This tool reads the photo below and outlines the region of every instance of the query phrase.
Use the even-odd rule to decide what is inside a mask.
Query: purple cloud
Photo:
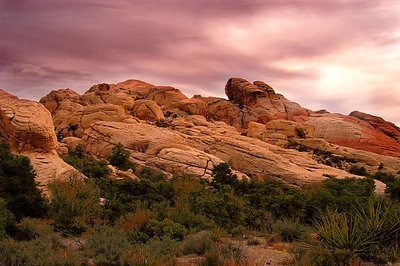
[[[395,123],[400,123],[400,118],[393,115],[394,109],[383,109],[372,99],[373,91],[383,87],[388,88],[395,96],[400,94],[397,63],[400,56],[400,31],[400,4],[394,0],[329,0],[323,1],[301,0],[221,0],[217,1],[191,0],[122,0],[116,1],[94,0],[0,0],[0,87],[22,97],[37,99],[57,87],[70,87],[82,93],[94,83],[105,82],[117,82],[131,78],[141,79],[150,83],[175,86],[190,94],[200,94],[223,96],[225,83],[230,76],[239,76],[252,80],[263,80],[272,85],[278,91],[305,106],[313,108],[321,106],[332,111],[346,113],[352,109],[363,110],[392,119]],[[326,72],[333,67],[341,70],[336,77]],[[341,86],[340,95],[335,95],[335,87]],[[354,99],[357,90],[361,96]],[[366,85],[358,79],[365,79]]]

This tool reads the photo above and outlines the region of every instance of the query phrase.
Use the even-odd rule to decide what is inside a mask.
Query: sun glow
[[[360,71],[356,69],[349,68],[338,66],[326,66],[322,67],[320,79],[317,85],[318,90],[318,94],[323,97],[335,97],[335,95],[340,95],[352,93],[360,93],[360,87],[364,89],[368,87],[368,83],[366,79],[364,74]]]

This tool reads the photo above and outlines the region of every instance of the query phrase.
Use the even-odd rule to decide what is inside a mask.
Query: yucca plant
[[[348,260],[356,258],[359,254],[363,254],[369,251],[371,245],[374,245],[374,238],[366,232],[360,229],[360,221],[358,217],[338,212],[335,208],[335,210],[328,209],[325,213],[320,212],[314,225],[317,231],[317,233],[323,247],[333,251],[337,250],[344,251],[348,254]]]
[[[356,258],[360,258],[364,260],[382,263],[394,260],[399,252],[400,229],[399,210],[379,199],[372,199],[366,204],[360,204],[354,211],[346,213],[342,213],[335,209],[329,209],[324,212],[320,211],[314,223],[322,247],[326,248],[334,252],[339,250],[347,252],[349,261]],[[381,254],[392,254],[383,256]]]
[[[353,215],[360,221],[359,230],[371,235],[369,236],[374,239],[374,244],[370,246],[367,252],[360,254],[361,257],[368,260],[375,261],[378,257],[382,260],[381,254],[388,250],[393,254],[392,258],[386,258],[389,260],[393,260],[399,251],[400,233],[400,213],[398,208],[397,208],[389,202],[379,199],[370,199],[367,205],[361,206],[354,211]],[[388,262],[387,260],[382,262]]]

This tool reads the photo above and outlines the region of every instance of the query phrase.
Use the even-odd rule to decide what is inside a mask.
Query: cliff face
[[[229,100],[219,98],[195,96],[189,99],[174,87],[158,86],[136,80],[130,80],[115,84],[100,84],[92,86],[83,96],[67,88],[51,92],[40,100],[41,104],[30,101],[21,100],[5,92],[0,93],[1,120],[0,129],[2,135],[12,146],[16,152],[31,154],[37,169],[41,169],[40,160],[51,154],[60,160],[55,151],[65,154],[66,144],[81,143],[86,153],[99,158],[107,158],[113,146],[121,142],[131,153],[131,159],[139,166],[157,167],[167,173],[210,178],[213,166],[221,162],[227,162],[243,176],[261,177],[272,175],[291,183],[301,184],[325,179],[327,175],[342,177],[351,176],[347,171],[355,162],[374,172],[383,163],[385,171],[396,174],[400,169],[400,129],[393,124],[385,121],[381,118],[354,111],[349,116],[324,112],[314,112],[290,101],[263,82],[257,81],[252,83],[240,78],[230,78],[224,88]],[[340,164],[322,160],[315,151],[322,151],[341,160]],[[56,136],[64,143],[58,143]]]

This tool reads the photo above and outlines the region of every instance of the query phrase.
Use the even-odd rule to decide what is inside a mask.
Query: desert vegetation
[[[117,145],[109,157],[110,163],[123,170],[133,169],[140,180],[113,180],[109,178],[108,162],[95,160],[85,154],[80,146],[70,152],[65,160],[85,174],[88,179],[71,176],[69,180],[55,180],[49,187],[52,193],[51,199],[44,199],[35,185],[35,174],[26,157],[12,155],[6,145],[2,145],[0,156],[0,265],[174,265],[188,256],[196,257],[198,265],[252,265],[252,258],[248,254],[248,246],[259,246],[261,242],[272,246],[280,243],[293,254],[292,259],[285,262],[290,265],[344,265],[364,261],[382,264],[398,261],[399,257],[400,226],[399,181],[393,176],[380,173],[362,179],[349,178],[340,180],[332,177],[320,184],[300,187],[289,186],[272,177],[267,177],[263,180],[238,180],[226,162],[213,167],[213,181],[178,176],[168,179],[157,169],[135,167],[129,160],[129,152],[121,145]],[[375,196],[373,177],[388,184],[387,197]]]

